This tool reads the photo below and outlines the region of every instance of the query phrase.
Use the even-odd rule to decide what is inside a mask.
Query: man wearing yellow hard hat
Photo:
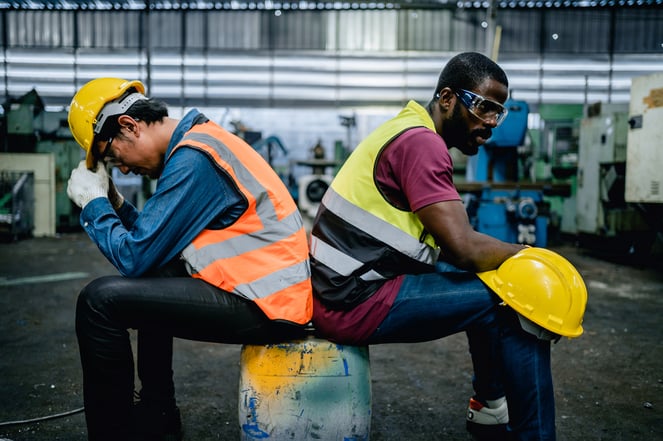
[[[87,233],[120,274],[93,280],[79,295],[76,312],[76,327],[82,367],[86,419],[89,440],[182,440],[182,425],[172,375],[172,337],[227,343],[271,342],[300,337],[313,315],[307,241],[302,219],[282,180],[252,147],[193,109],[180,120],[169,118],[166,105],[146,96],[143,83],[116,78],[98,78],[83,85],[73,98],[67,119],[75,139],[86,152],[86,159],[72,172],[66,192],[81,209],[80,222]],[[140,211],[122,197],[107,174],[109,165],[157,180],[156,189]],[[134,364],[128,331],[131,327],[138,330],[137,366],[141,385],[138,402],[134,403]]]
[[[460,332],[466,332],[474,369],[473,381],[474,393],[467,408],[466,425],[476,440],[554,441],[556,435],[553,386],[550,362],[550,339],[579,336],[587,295],[582,279],[570,263],[554,252],[504,242],[474,230],[453,181],[453,162],[449,150],[454,147],[467,155],[475,155],[507,115],[508,80],[503,70],[493,61],[478,53],[461,53],[452,58],[442,70],[430,101],[424,105],[411,100],[400,113],[374,130],[355,149],[335,177],[321,202],[310,237],[312,279],[314,292],[314,323],[319,334],[340,343],[363,344],[430,341]]]

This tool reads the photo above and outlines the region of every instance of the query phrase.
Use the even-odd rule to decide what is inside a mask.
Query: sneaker
[[[134,403],[132,411],[134,426],[134,439],[144,441],[182,441],[183,435],[180,412],[178,407],[174,404],[164,407],[162,403],[150,402],[141,399],[137,394],[137,399]]]
[[[466,427],[475,440],[480,441],[501,441],[507,439],[506,426],[509,420],[507,403],[505,396],[491,402],[492,407],[489,407],[472,396],[470,399],[466,419]]]

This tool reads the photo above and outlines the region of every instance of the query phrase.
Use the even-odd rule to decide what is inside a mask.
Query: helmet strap
[[[527,332],[535,336],[541,340],[546,340],[553,341],[557,343],[561,337],[560,335],[548,330],[517,313],[518,318],[522,329]]]

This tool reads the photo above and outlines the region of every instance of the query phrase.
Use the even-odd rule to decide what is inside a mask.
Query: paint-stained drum
[[[368,347],[338,345],[328,341],[311,337],[307,339],[270,345],[244,345],[241,352],[239,396],[238,411],[242,441],[264,440],[319,441],[369,441],[371,406],[371,389]]]

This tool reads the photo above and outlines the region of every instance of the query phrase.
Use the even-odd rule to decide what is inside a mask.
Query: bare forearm
[[[508,243],[474,230],[469,222],[464,206],[459,200],[438,203],[422,208],[417,214],[429,233],[432,234],[441,250],[441,258],[450,263],[462,269],[477,272],[495,269],[505,260],[525,247],[521,245]]]
[[[466,237],[463,241],[464,245],[461,247],[448,247],[445,253],[443,250],[441,258],[466,271],[478,272],[495,269],[508,258],[525,248],[525,245],[513,244],[504,242],[482,233],[477,232],[473,232]]]

